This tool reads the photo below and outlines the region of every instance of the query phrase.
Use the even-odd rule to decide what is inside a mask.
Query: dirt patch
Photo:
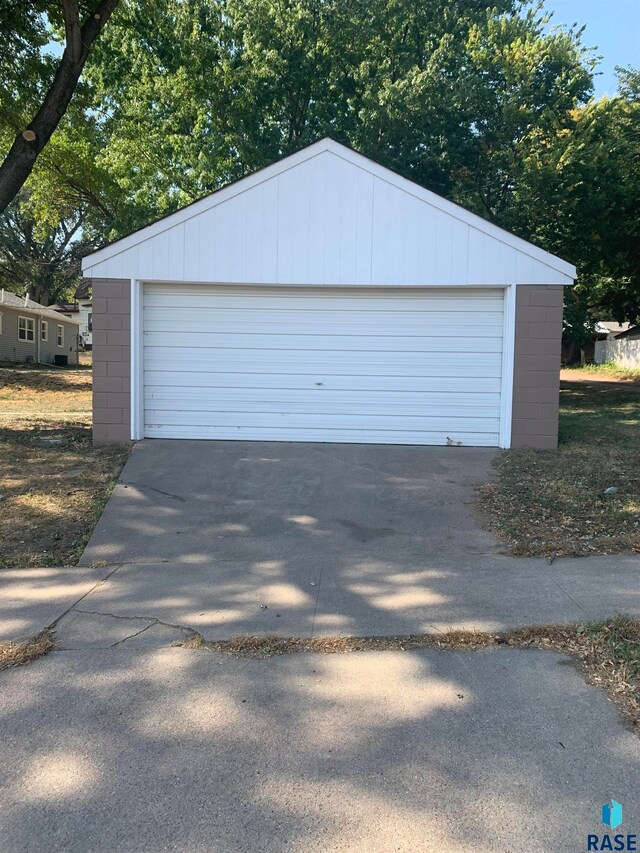
[[[24,641],[14,642],[0,643],[0,671],[13,667],[25,665],[36,659],[48,654],[54,647],[54,641],[52,632],[47,629],[34,637]]]
[[[471,651],[489,647],[534,648],[559,652],[570,656],[579,667],[588,683],[605,689],[610,699],[615,702],[624,719],[640,734],[640,621],[624,615],[608,620],[562,626],[540,626],[495,633],[453,631],[449,633],[382,637],[347,637],[289,638],[273,636],[238,636],[226,641],[207,642],[200,635],[173,644],[187,648],[227,654],[241,658],[264,659],[279,655],[301,653],[343,654],[365,651],[408,651],[427,648]]]
[[[570,370],[563,370],[560,375],[562,381],[577,383],[590,386],[604,390],[609,390],[613,391],[620,390],[640,395],[640,381],[620,378],[616,379],[610,377],[606,375],[591,374],[586,372]]]
[[[0,369],[0,559],[0,568],[72,564],[76,562],[110,494],[129,452],[129,445],[121,445],[93,448],[91,434],[91,372],[82,370]]]
[[[596,383],[607,382],[626,385],[636,385],[635,391],[640,394],[640,368],[629,368],[610,362],[602,364],[587,364],[580,366],[563,368],[560,375],[562,380],[580,382],[592,382]]]
[[[583,556],[640,550],[640,396],[633,391],[596,385],[563,382],[561,391],[560,440],[558,451],[519,449],[502,451],[494,461],[500,478],[478,488],[478,506],[481,516],[492,530],[506,542],[512,554],[523,556]]]

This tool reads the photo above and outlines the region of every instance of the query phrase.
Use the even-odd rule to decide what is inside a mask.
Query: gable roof
[[[347,181],[352,195],[359,185],[365,204],[372,209],[378,204],[372,216],[384,232],[392,220],[410,222],[421,220],[422,227],[415,230],[415,246],[433,229],[442,231],[444,222],[458,235],[452,255],[459,255],[461,246],[475,241],[474,268],[478,267],[478,257],[488,255],[487,242],[495,244],[495,253],[510,252],[512,257],[502,265],[509,268],[508,280],[493,283],[513,283],[509,277],[519,268],[518,283],[571,284],[576,274],[574,266],[386,168],[330,138],[325,138],[221,189],[120,239],[85,257],[82,266],[85,275],[96,277],[133,277],[159,280],[206,281],[212,265],[198,269],[195,264],[185,263],[181,275],[179,265],[142,259],[133,251],[144,245],[143,253],[180,251],[180,240],[189,242],[188,251],[198,251],[197,241],[215,239],[222,227],[224,211],[236,220],[236,248],[233,233],[229,233],[230,250],[243,251],[241,231],[254,208],[261,207],[263,221],[255,223],[254,243],[275,225],[276,238],[296,242],[295,232],[301,230],[298,213],[309,222],[307,231],[320,224],[313,212],[324,205],[327,220],[335,219],[339,205],[356,219],[359,215],[343,185]],[[214,280],[289,283],[290,271],[278,271],[276,277],[214,275]],[[385,273],[372,263],[368,282],[366,272],[354,284],[400,284],[404,282],[385,280]],[[368,212],[356,222],[356,228],[362,231],[371,225]],[[280,199],[279,186],[286,190],[288,209],[296,209],[292,218]],[[325,275],[319,283],[347,284],[333,280]],[[327,240],[331,234],[331,226],[321,232]],[[467,283],[456,278],[454,282],[437,279],[439,283]],[[221,244],[217,249],[217,258],[226,247]],[[284,255],[295,250],[287,244]],[[516,255],[532,263],[518,262]],[[346,236],[341,237],[344,255]],[[185,245],[181,250],[186,257],[187,249]],[[372,199],[376,189],[379,199]],[[357,234],[349,234],[357,241]]]
[[[30,299],[25,300],[25,297],[20,297],[10,292],[3,289],[0,294],[0,313],[2,310],[3,306],[21,311],[27,314],[35,314],[57,320],[59,322],[65,322],[79,325],[79,322],[70,318],[62,317],[61,314],[52,308],[44,306]]]
[[[615,335],[615,339],[633,338],[640,337],[640,325],[635,325],[633,326],[629,325],[625,330]]]
[[[616,337],[621,333],[626,332],[630,327],[630,323],[619,323],[615,321],[598,321],[596,324],[596,331],[600,334],[613,335],[611,336]]]

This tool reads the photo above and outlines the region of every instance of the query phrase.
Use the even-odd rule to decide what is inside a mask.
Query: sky
[[[615,65],[640,67],[640,0],[545,0],[545,7],[554,14],[552,24],[573,24],[586,25],[586,29],[582,37],[583,42],[586,46],[597,47],[596,53],[603,57],[597,71],[602,73],[594,78],[595,96],[599,97],[604,94],[614,94],[617,89]]]

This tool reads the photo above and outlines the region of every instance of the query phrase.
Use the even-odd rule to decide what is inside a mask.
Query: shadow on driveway
[[[492,535],[478,527],[471,511],[472,484],[489,480],[494,451],[485,449],[178,441],[145,441],[136,445],[81,561],[120,564],[109,580],[90,594],[59,629],[60,642],[68,648],[109,645],[138,632],[119,624],[107,631],[109,617],[153,620],[201,632],[208,640],[258,632],[297,636],[342,634],[373,635],[422,633],[458,628],[494,630],[523,625],[567,622],[639,609],[638,558],[614,557],[579,561],[512,558],[503,554]],[[166,634],[156,627],[137,642]],[[103,617],[101,630],[91,624],[90,615]]]

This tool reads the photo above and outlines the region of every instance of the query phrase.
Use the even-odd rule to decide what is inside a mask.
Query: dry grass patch
[[[531,648],[556,651],[570,656],[579,667],[588,683],[605,689],[610,699],[615,702],[624,718],[640,735],[640,621],[626,615],[608,620],[564,626],[537,626],[496,633],[453,631],[448,633],[381,637],[347,637],[290,638],[273,636],[237,636],[227,641],[207,642],[199,635],[173,645],[227,654],[240,658],[263,659],[286,654],[301,653],[341,654],[365,651],[409,651],[421,649],[476,650],[489,647]]]
[[[561,393],[560,442],[558,451],[515,449],[501,452],[495,462],[499,475],[498,481],[478,487],[478,508],[488,524],[508,545],[512,554],[524,556],[583,556],[640,550],[640,393],[563,381]],[[613,494],[604,494],[611,486],[616,490]]]
[[[92,375],[91,370],[51,369],[21,365],[13,368],[0,368],[0,427],[7,428],[27,429],[30,423],[54,422],[58,424],[69,422],[91,425],[91,405]]]
[[[69,564],[76,562],[109,496],[129,452],[129,447],[124,445],[93,448],[91,440],[91,372],[83,370],[0,369],[0,563],[0,568]]]
[[[24,641],[0,643],[0,671],[13,667],[25,665],[36,659],[48,654],[54,647],[53,633],[46,629],[34,637]]]

